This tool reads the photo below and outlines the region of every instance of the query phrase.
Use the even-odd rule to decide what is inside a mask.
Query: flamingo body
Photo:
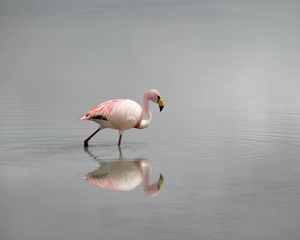
[[[142,174],[140,166],[138,161],[115,161],[111,162],[101,162],[101,167],[85,176],[85,180],[92,184],[102,188],[107,189],[123,191],[128,191],[133,189],[137,187],[142,181]]]
[[[155,102],[159,105],[160,111],[164,108],[164,103],[158,91],[159,90],[152,89],[147,91],[144,95],[143,102],[143,108],[136,102],[132,100],[128,99],[116,99],[107,101],[102,103],[95,107],[85,114],[79,119],[84,120],[88,120],[93,121],[99,124],[100,126],[95,132],[84,141],[84,145],[88,147],[88,142],[98,131],[102,129],[109,128],[119,130],[119,139],[118,146],[120,146],[123,132],[131,128],[136,128],[141,129],[146,128],[150,124],[152,119],[152,115],[150,110],[149,101]]]
[[[157,196],[159,194],[162,184],[163,186],[164,179],[162,175],[159,176],[159,180],[156,182],[150,183],[150,179],[152,168],[150,162],[143,160],[127,161],[119,160],[121,161],[104,162],[100,162],[100,167],[84,176],[85,180],[94,185],[101,188],[110,190],[125,191],[133,190],[143,182],[143,188],[146,193],[153,197]]]
[[[90,120],[95,122],[99,124],[103,128],[109,128],[116,129],[120,131],[124,131],[134,127],[138,127],[141,121],[142,113],[142,109],[140,105],[134,101],[129,99],[116,99],[114,100],[110,100],[100,104],[81,117],[81,120]]]

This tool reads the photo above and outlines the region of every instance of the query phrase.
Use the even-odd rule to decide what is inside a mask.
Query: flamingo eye
[[[157,101],[158,103],[161,98],[160,96],[157,96]]]

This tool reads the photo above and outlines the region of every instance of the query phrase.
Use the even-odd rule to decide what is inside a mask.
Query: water
[[[228,239],[299,239],[300,198],[300,94],[299,3],[295,1],[133,1],[25,1],[12,0],[0,2],[0,108],[1,112],[0,127],[0,238],[4,240],[17,239]],[[106,130],[96,135],[87,152],[83,147],[83,140],[97,128],[96,124],[79,121],[79,117],[93,106],[107,99],[128,97],[140,102],[144,91],[150,88],[159,89],[167,104],[160,114],[157,106],[152,105],[153,121],[150,127],[144,130],[133,129],[125,133],[121,150],[124,160],[130,165],[136,160],[148,162],[152,169],[150,183],[157,181],[160,175],[165,179],[157,197],[151,197],[144,191],[143,182],[138,181],[130,191],[114,191],[95,186],[84,179],[87,174],[99,169],[99,162],[118,163],[120,155],[117,145],[118,133],[112,130]]]

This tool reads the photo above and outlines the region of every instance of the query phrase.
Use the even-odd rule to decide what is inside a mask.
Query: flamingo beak
[[[160,113],[164,107],[164,103],[163,99],[159,97],[157,103],[159,105]]]
[[[159,179],[157,185],[159,190],[160,190],[164,182],[164,179],[162,175],[160,173]]]

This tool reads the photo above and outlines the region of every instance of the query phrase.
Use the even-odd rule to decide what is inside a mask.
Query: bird
[[[86,120],[93,121],[99,124],[99,128],[88,137],[84,141],[84,146],[88,147],[89,140],[97,134],[101,130],[107,128],[115,129],[119,131],[119,135],[118,146],[121,146],[122,137],[124,132],[125,131],[131,128],[143,129],[149,126],[151,122],[152,118],[152,114],[150,108],[150,101],[151,101],[159,105],[159,110],[162,111],[164,107],[164,101],[161,96],[158,90],[154,89],[149,89],[151,90],[146,91],[143,97],[143,108],[136,102],[132,100],[128,99],[115,99],[106,101],[100,104],[93,108],[81,117],[80,120]]]
[[[152,171],[152,167],[150,161],[141,158],[133,159],[128,160],[123,158],[120,147],[119,150],[119,158],[107,161],[98,160],[86,147],[85,151],[91,156],[99,162],[100,167],[91,172],[88,173],[82,178],[91,184],[104,189],[120,191],[129,191],[134,189],[142,183],[144,192],[152,197],[158,196],[162,187],[164,183],[164,177],[160,173],[158,180],[151,183],[150,179]]]
[[[146,160],[134,160],[130,161],[124,160],[126,161],[121,161],[101,162],[100,167],[84,176],[84,179],[91,184],[99,187],[105,189],[121,191],[129,191],[134,189],[138,186],[143,182],[143,188],[146,193],[151,196],[154,197],[158,195],[164,182],[164,178],[160,173],[159,179],[153,183],[150,183],[150,179],[152,168],[150,162]]]

